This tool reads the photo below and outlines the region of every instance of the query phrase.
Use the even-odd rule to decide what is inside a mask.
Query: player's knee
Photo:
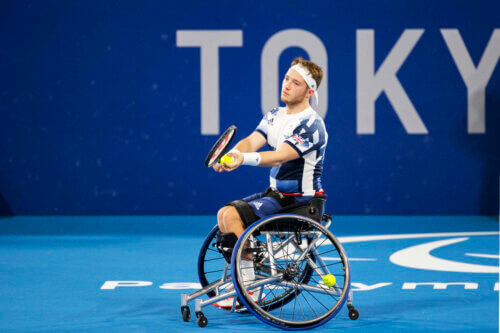
[[[217,221],[220,231],[221,229],[224,233],[225,228],[223,220],[224,214],[225,212],[228,208],[228,206],[225,206],[218,210],[217,215]]]
[[[239,219],[239,215],[235,207],[229,206],[224,207],[227,208],[224,212],[223,219],[226,220],[232,220]]]
[[[223,222],[225,230],[230,230],[234,228],[234,227],[238,227],[242,225],[241,219],[238,212],[235,208],[231,206],[231,207],[227,206],[228,209],[223,213]]]

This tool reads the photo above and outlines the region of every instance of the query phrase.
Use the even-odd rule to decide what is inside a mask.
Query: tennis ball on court
[[[225,163],[228,164],[232,164],[234,161],[233,157],[232,157],[228,155],[225,155],[221,158],[220,163],[221,164]]]
[[[323,279],[323,284],[329,287],[334,286],[336,281],[336,279],[334,275],[330,274],[327,274],[323,276],[322,281]]]

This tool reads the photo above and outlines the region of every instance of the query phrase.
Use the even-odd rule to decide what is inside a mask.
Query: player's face
[[[306,97],[307,92],[309,89],[306,83],[300,74],[293,69],[289,69],[282,83],[281,101],[288,105],[291,105],[301,103]]]

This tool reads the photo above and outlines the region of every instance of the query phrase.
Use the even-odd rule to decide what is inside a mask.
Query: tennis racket
[[[211,149],[206,158],[204,163],[207,168],[211,167],[220,160],[222,156],[226,153],[228,147],[236,134],[237,128],[236,126],[232,125],[224,132]]]

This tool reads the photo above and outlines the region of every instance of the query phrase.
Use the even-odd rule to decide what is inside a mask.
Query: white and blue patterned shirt
[[[300,193],[306,196],[313,196],[315,192],[322,189],[321,178],[328,136],[323,119],[310,107],[299,113],[293,114],[287,114],[285,106],[280,108],[276,108],[265,114],[263,118],[256,129],[260,133],[265,137],[271,150],[275,150],[284,142],[288,144],[297,151],[300,157],[296,159],[272,168],[270,174],[270,186],[281,192],[288,193]]]

